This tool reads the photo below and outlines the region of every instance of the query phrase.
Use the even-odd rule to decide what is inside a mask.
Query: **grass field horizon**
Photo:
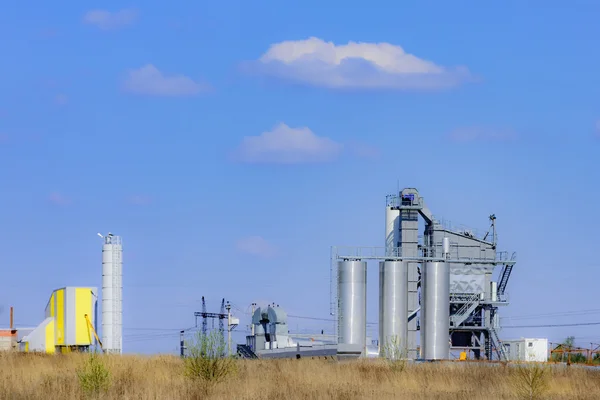
[[[180,357],[163,355],[157,356],[97,356],[99,368],[106,373],[100,393],[92,395],[86,391],[81,372],[90,366],[90,356],[86,354],[51,355],[26,353],[2,353],[0,357],[0,399],[28,400],[47,399],[83,399],[87,398],[110,399],[358,399],[507,399],[530,398],[557,399],[600,399],[600,371],[574,367],[544,367],[545,376],[531,379],[532,375],[523,376],[524,368],[480,363],[438,363],[393,365],[382,360],[372,360],[340,362],[322,359],[280,360],[232,360],[232,370],[222,382],[209,385],[188,378],[184,362]],[[535,385],[539,386],[535,395],[529,389]]]

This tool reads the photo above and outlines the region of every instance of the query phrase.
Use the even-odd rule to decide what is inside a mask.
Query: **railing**
[[[337,301],[338,295],[337,291],[338,271],[336,263],[337,261],[337,255],[335,247],[332,246],[330,256],[330,315],[333,316],[337,314]]]
[[[259,358],[257,356],[248,345],[238,344],[237,347],[237,353],[242,357],[248,359],[255,359]]]
[[[505,265],[501,272],[500,280],[498,284],[498,293],[500,294],[504,294],[505,290],[511,274],[513,268],[513,264],[509,264]]]
[[[468,302],[471,297],[476,295],[472,293],[451,293],[450,298],[450,302],[453,303],[464,303]],[[477,296],[481,296],[478,293]]]
[[[403,258],[402,247],[391,248],[372,246],[332,246],[331,253],[332,260],[347,259],[386,259]],[[516,259],[516,253],[512,253],[512,257],[508,251],[499,251],[494,254],[494,250],[483,251],[479,251],[466,247],[460,247],[455,244],[451,244],[448,258],[453,261],[463,261],[467,263],[476,263],[480,262],[491,263],[514,263]],[[425,247],[420,245],[415,256],[404,256],[408,259],[442,259],[442,244]]]
[[[451,221],[441,218],[443,219],[434,219],[434,224],[441,226],[444,229],[452,232],[464,234],[465,233],[468,235],[480,240],[484,240],[485,235],[485,233],[483,234],[477,229],[472,228],[462,224],[456,224]],[[491,242],[491,240],[485,240]]]
[[[510,302],[510,296],[508,292],[504,292],[503,294],[498,293],[497,297],[499,302]]]
[[[398,207],[402,206],[402,196],[394,194],[386,195],[386,206],[391,207]],[[414,194],[409,194],[409,196],[411,203],[408,207],[422,207],[424,202],[423,201],[423,197],[415,197]]]
[[[490,340],[493,348],[494,346],[495,348],[498,356],[501,362],[502,361],[507,361],[507,356],[504,347],[501,342],[497,334],[496,330],[492,327],[489,331],[490,333]]]
[[[480,298],[480,294],[473,294],[467,298],[465,303],[462,307],[458,309],[458,311],[450,316],[451,322],[453,322],[453,326],[456,327],[466,320],[468,317],[479,304]]]

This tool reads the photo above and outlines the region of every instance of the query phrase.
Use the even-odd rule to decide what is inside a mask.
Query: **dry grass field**
[[[328,360],[233,361],[231,373],[221,382],[211,385],[200,379],[194,380],[188,377],[183,361],[177,357],[101,356],[94,370],[90,370],[90,356],[83,354],[58,355],[52,356],[16,353],[0,354],[0,399],[28,400],[75,399],[95,398],[102,399],[253,399],[487,399],[541,398],[546,399],[600,399],[600,372],[574,367],[550,368],[533,382],[528,374],[518,373],[519,368],[497,365],[493,366],[470,363],[399,365],[393,366],[381,361],[357,361],[340,363]],[[100,380],[98,392],[86,391],[86,380],[90,378]],[[539,387],[540,397],[531,396],[531,386]]]

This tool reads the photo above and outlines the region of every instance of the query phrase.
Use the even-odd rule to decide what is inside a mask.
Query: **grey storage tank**
[[[364,261],[347,260],[338,262],[338,343],[344,345],[350,345],[358,347],[364,352],[366,345],[366,293],[367,263]]]
[[[427,262],[422,264],[422,293],[421,322],[421,358],[427,360],[435,360],[448,359],[450,347],[449,340],[449,290],[450,274],[449,263],[442,261],[437,262]]]
[[[379,332],[380,354],[383,357],[406,357],[408,328],[408,266],[406,262],[400,261],[383,261],[379,263]]]

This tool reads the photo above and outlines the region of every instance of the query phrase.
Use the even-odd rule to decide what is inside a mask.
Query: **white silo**
[[[380,275],[379,284],[379,332],[380,356],[391,358],[400,356],[405,357],[407,352],[408,318],[408,263],[403,261],[382,261],[379,265],[379,271]]]
[[[449,339],[449,309],[450,305],[449,300],[450,295],[449,291],[450,271],[449,264],[445,261],[424,262],[422,269],[422,294],[423,302],[421,310],[421,358],[428,360],[435,360],[448,359],[450,350]]]
[[[398,256],[397,252],[397,248],[399,241],[399,235],[400,231],[399,222],[400,220],[399,215],[399,210],[393,208],[393,199],[391,196],[388,196],[386,208],[385,241],[385,249],[386,255],[391,256]]]
[[[99,234],[104,240],[102,256],[102,271],[103,275],[102,286],[102,342],[104,351],[108,353],[122,354],[122,246],[121,237],[112,235],[110,232],[106,237]]]
[[[366,292],[367,288],[367,265],[366,261],[350,260],[338,261],[338,344],[355,346],[360,349],[364,355],[366,351],[366,316],[367,296]]]

